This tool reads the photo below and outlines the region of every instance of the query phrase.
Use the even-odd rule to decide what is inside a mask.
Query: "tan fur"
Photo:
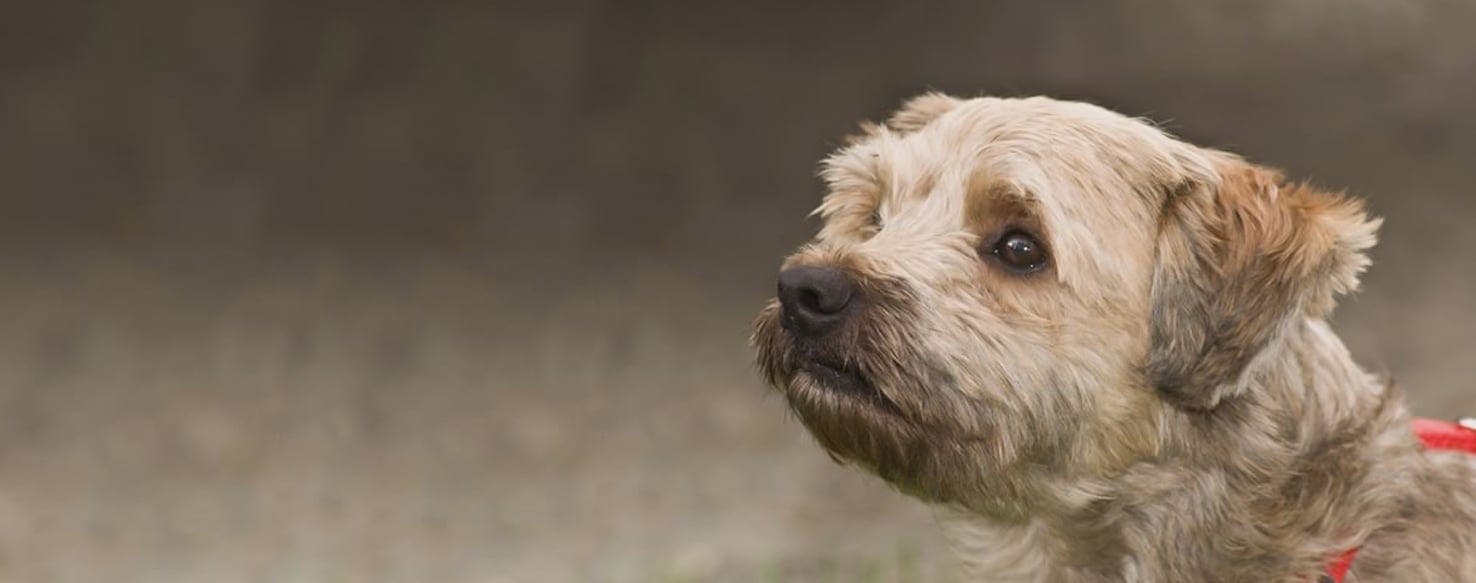
[[[855,280],[863,309],[829,340],[874,392],[860,394],[835,391],[800,368],[805,354],[779,322],[781,307],[771,302],[755,322],[754,341],[764,373],[827,451],[938,507],[971,571],[984,580],[1095,581],[1305,581],[1345,547],[1364,546],[1353,572],[1356,581],[1476,581],[1476,466],[1460,456],[1423,454],[1395,390],[1360,370],[1324,321],[1337,295],[1355,289],[1377,226],[1355,200],[1285,181],[1274,171],[1175,140],[1149,124],[1085,104],[1044,99],[959,99],[931,93],[910,101],[884,125],[872,125],[824,164],[830,191],[816,211],[825,221],[818,235],[784,264],[839,266]],[[1021,227],[1038,235],[1050,251],[1050,264],[1035,274],[1012,273],[981,251],[1007,230]]]

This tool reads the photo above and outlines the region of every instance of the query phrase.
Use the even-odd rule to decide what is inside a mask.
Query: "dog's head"
[[[866,468],[916,496],[1008,513],[1029,497],[1030,476],[1094,475],[1154,453],[1159,440],[1154,418],[1167,407],[1203,412],[1244,397],[1257,360],[1293,323],[1329,312],[1335,295],[1355,288],[1376,228],[1355,201],[1283,181],[1275,172],[1173,139],[1149,124],[1090,105],[1039,98],[961,100],[932,93],[909,102],[884,125],[872,125],[823,164],[830,191],[816,211],[825,221],[816,238],[783,262],[777,298],[758,316],[753,337],[762,370],[821,444],[834,456]]]

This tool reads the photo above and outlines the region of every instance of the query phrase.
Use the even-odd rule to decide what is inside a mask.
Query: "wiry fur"
[[[1359,369],[1324,321],[1337,295],[1355,289],[1377,226],[1357,202],[1303,185],[1288,184],[1275,172],[1173,139],[1151,125],[1089,105],[1045,99],[959,99],[932,93],[911,101],[884,125],[872,125],[824,164],[830,192],[816,211],[825,221],[818,235],[784,264],[839,266],[857,282],[857,311],[825,344],[800,343],[780,326],[780,306],[772,302],[755,321],[754,341],[764,373],[826,450],[939,507],[966,562],[980,579],[1058,581],[1308,581],[1331,556],[1356,545],[1364,548],[1353,568],[1354,581],[1476,581],[1476,466],[1460,455],[1423,453],[1395,390]],[[1049,266],[1028,276],[1010,272],[980,251],[1006,231],[1020,227],[1036,233],[1051,252]],[[841,359],[865,381],[867,390],[841,390],[800,365],[820,356]]]

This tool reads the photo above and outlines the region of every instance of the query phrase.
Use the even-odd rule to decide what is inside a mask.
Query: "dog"
[[[1338,297],[1356,290],[1379,226],[1357,199],[1284,179],[1279,172],[1227,153],[1187,144],[1149,123],[1092,105],[1040,97],[962,99],[935,93],[913,98],[883,124],[868,124],[822,164],[828,192],[815,212],[824,221],[815,237],[782,263],[776,297],[758,315],[751,334],[760,370],[826,452],[935,507],[969,573],[983,581],[1312,581],[1343,576],[1336,558],[1352,559],[1349,581],[1476,581],[1476,456],[1424,449],[1396,388],[1359,368],[1325,320]]]

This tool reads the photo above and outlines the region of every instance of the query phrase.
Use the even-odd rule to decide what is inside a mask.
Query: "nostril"
[[[801,307],[809,311],[822,313],[830,311],[823,308],[820,294],[815,289],[802,289],[799,293],[799,302]]]

